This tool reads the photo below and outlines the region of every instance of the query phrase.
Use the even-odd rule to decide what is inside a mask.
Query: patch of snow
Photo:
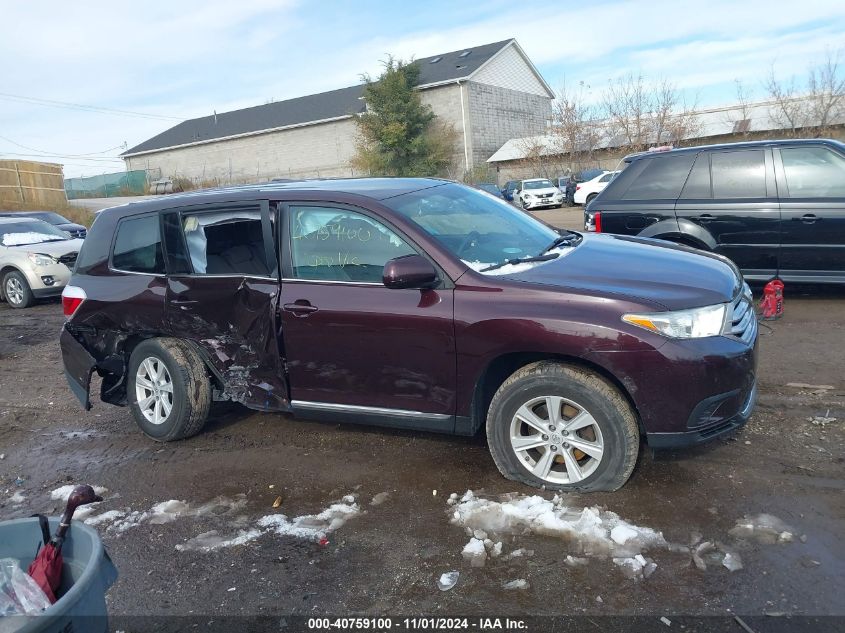
[[[610,536],[613,541],[620,545],[624,545],[628,540],[637,537],[638,531],[626,525],[617,525],[610,531]]]
[[[150,524],[163,524],[171,522],[183,515],[187,514],[190,510],[190,506],[187,502],[173,499],[156,504],[148,512]]]
[[[732,572],[743,569],[743,565],[740,557],[737,553],[727,552],[721,564],[730,571]]]
[[[95,502],[93,503],[84,505],[77,508],[73,515],[73,520],[83,520],[93,514],[100,509],[101,502]]]
[[[234,536],[224,537],[216,531],[209,531],[195,537],[182,544],[176,545],[177,551],[209,551],[246,544],[268,533],[293,536],[299,538],[320,542],[326,539],[326,535],[338,529],[350,519],[358,515],[361,511],[353,495],[346,495],[342,501],[331,505],[321,513],[290,518],[282,514],[267,515],[258,520],[257,527],[242,529]]]
[[[668,544],[661,533],[650,528],[633,525],[612,512],[597,507],[585,508],[570,508],[557,496],[551,501],[537,495],[531,496],[511,495],[499,500],[476,497],[472,491],[467,491],[453,510],[451,520],[453,524],[499,536],[513,534],[522,535],[533,534],[549,536],[564,539],[573,547],[573,553],[611,557],[631,557],[653,547],[666,548]],[[617,527],[616,534],[621,543],[611,537]]]
[[[389,492],[382,492],[375,495],[370,503],[371,506],[378,506],[385,502],[389,497]]]
[[[447,591],[453,588],[456,584],[459,578],[460,574],[458,571],[451,571],[441,575],[437,582],[438,589],[442,591]]]
[[[93,526],[108,522],[112,522],[125,516],[125,512],[118,510],[111,510],[98,515],[92,516],[84,519],[85,524]]]
[[[529,585],[527,580],[523,579],[517,579],[508,582],[503,585],[504,589],[509,590],[520,590],[527,589]]]
[[[730,536],[740,539],[752,539],[762,543],[773,544],[779,542],[788,542],[792,540],[792,529],[780,519],[770,514],[762,513],[751,517],[747,516],[737,521],[735,527],[729,531]]]
[[[565,564],[570,567],[578,567],[587,565],[589,561],[587,558],[579,557],[574,557],[570,555],[567,555],[564,561]]]
[[[178,544],[174,547],[178,551],[197,551],[208,552],[227,547],[231,547],[245,544],[256,539],[264,533],[265,530],[253,529],[251,530],[242,530],[233,537],[223,537],[215,530],[203,533],[190,539],[185,544]]]
[[[25,496],[19,491],[17,491],[9,498],[9,502],[14,505],[21,504],[25,500]]]
[[[462,556],[469,561],[472,567],[483,567],[487,556],[486,550],[483,541],[473,537],[464,547],[462,551]]]
[[[59,239],[57,235],[46,234],[35,232],[22,232],[18,233],[4,233],[2,237],[2,244],[5,246],[15,246],[20,245],[40,243],[48,241],[53,241]]]
[[[507,555],[506,559],[507,558],[529,557],[533,556],[534,552],[535,551],[522,548],[518,548]]]
[[[51,499],[56,500],[66,501],[72,492],[76,485],[65,485],[50,492]],[[95,493],[100,496],[104,495],[108,490],[107,488],[100,486],[93,486]]]

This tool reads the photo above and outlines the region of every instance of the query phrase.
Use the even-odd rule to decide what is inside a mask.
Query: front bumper
[[[28,266],[22,271],[25,276],[34,296],[40,298],[55,296],[60,295],[67,284],[71,276],[71,270],[65,265],[60,263],[56,263],[46,266]]]
[[[658,448],[693,445],[711,440],[740,428],[751,416],[756,402],[757,334],[755,327],[754,335],[745,342],[735,336],[720,336],[698,339],[668,340],[661,346],[648,351],[628,352],[595,352],[591,358],[620,380],[633,401],[640,419],[642,432],[649,446]]]
[[[533,209],[545,207],[550,207],[562,205],[564,202],[564,197],[557,197],[553,198],[526,200],[522,203],[525,209]]]
[[[649,447],[656,449],[682,448],[702,444],[730,434],[744,426],[750,418],[756,404],[757,394],[757,387],[755,383],[742,410],[731,418],[702,425],[693,430],[681,432],[657,433],[651,433],[646,436]]]

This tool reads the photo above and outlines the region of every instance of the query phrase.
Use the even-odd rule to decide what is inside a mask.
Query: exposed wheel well
[[[600,366],[580,358],[563,355],[543,353],[510,353],[495,358],[487,367],[478,380],[475,388],[471,410],[472,422],[472,428],[476,430],[484,425],[492,398],[498,389],[506,379],[519,369],[529,364],[540,361],[555,361],[565,364],[582,368],[593,372],[601,376],[616,387],[629,403],[635,413],[640,431],[643,431],[637,408],[625,386],[613,375]]]

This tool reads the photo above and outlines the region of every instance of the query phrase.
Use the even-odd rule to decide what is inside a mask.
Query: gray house
[[[260,181],[275,177],[331,177],[355,175],[348,164],[354,152],[356,130],[353,117],[364,111],[363,85],[359,85],[185,121],[122,153],[127,170],[145,169],[160,173],[161,177],[186,177],[198,182],[214,180],[225,182]],[[419,59],[421,97],[440,119],[453,125],[460,139],[456,152],[456,176],[476,165],[484,166],[487,159],[509,139],[542,133],[550,116],[553,92],[515,40],[512,39]]]

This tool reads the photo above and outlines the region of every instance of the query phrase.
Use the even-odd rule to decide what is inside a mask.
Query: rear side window
[[[118,225],[112,256],[112,268],[122,271],[153,274],[165,274],[165,268],[161,240],[158,213],[147,216],[123,220]]]
[[[260,208],[253,208],[186,214],[182,215],[182,225],[191,265],[195,274],[222,275],[249,275],[265,277],[271,276],[266,259],[262,228]]]
[[[824,147],[796,147],[780,149],[789,195],[794,198],[812,198],[845,197],[845,158],[834,152]]]
[[[675,199],[679,197],[695,158],[695,154],[680,154],[674,156],[670,155],[644,160],[647,164],[633,181],[621,197],[627,200],[652,200]]]
[[[713,191],[714,198],[766,198],[765,165],[764,154],[763,150],[743,150],[730,152],[714,152],[711,156],[711,167]]]
[[[709,154],[710,153],[704,152],[699,154],[692,169],[681,194],[681,199],[708,199],[712,197]]]

